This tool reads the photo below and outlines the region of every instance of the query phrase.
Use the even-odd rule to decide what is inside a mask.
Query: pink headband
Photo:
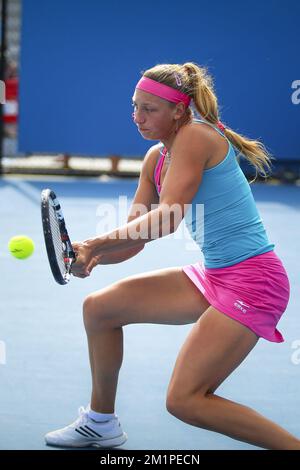
[[[191,99],[189,96],[169,86],[143,76],[139,81],[136,88],[149,93],[155,95],[168,101],[176,103],[183,102],[187,108],[189,106]]]

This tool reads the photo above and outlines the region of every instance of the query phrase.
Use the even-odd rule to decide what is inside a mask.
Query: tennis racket
[[[69,283],[72,264],[76,258],[66,227],[60,204],[54,192],[50,189],[44,189],[41,194],[41,211],[43,230],[45,242],[48,258],[52,273],[56,282],[62,285]]]

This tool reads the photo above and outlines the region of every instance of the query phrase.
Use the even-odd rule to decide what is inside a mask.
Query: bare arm
[[[142,248],[146,243],[174,232],[177,228],[185,214],[187,208],[197,191],[202,178],[202,174],[209,154],[206,141],[198,127],[190,126],[186,126],[180,130],[174,142],[172,150],[172,160],[165,178],[159,201],[158,207],[147,212],[121,227],[113,231],[96,238],[90,240],[86,240],[87,248],[95,255],[108,253],[123,249],[134,249]]]
[[[151,177],[151,173],[157,160],[159,153],[157,146],[153,146],[148,151],[144,159],[137,189],[128,215],[127,222],[128,223],[134,220],[140,216],[141,209],[144,205],[144,211],[147,212],[151,210],[152,205],[158,204],[158,198],[154,184]],[[104,265],[107,264],[116,264],[127,260],[133,257],[143,250],[145,243],[144,243],[136,247],[131,248],[119,249],[116,251],[101,255],[98,264]]]
[[[83,278],[89,276],[91,271],[104,257],[114,253],[126,250],[138,250],[134,253],[141,251],[146,243],[172,233],[177,229],[201,183],[203,170],[208,159],[209,151],[207,140],[202,133],[200,125],[195,127],[191,125],[180,129],[173,144],[172,151],[172,159],[164,180],[163,187],[160,195],[158,207],[149,210],[149,203],[155,202],[155,188],[153,182],[147,184],[142,176],[140,181],[144,181],[139,186],[135,200],[139,202],[139,197],[150,191],[152,197],[146,200],[145,206],[145,199],[141,199],[143,205],[134,205],[129,216],[134,218],[123,226],[100,236],[80,242],[74,249],[77,254],[77,259],[73,266],[73,275]],[[140,191],[141,187],[146,189]]]
[[[120,263],[125,261],[133,257],[143,250],[144,247],[138,247],[140,248],[135,248],[117,251],[117,252],[108,253],[103,255],[100,255],[100,258],[98,263],[99,265],[114,264]]]

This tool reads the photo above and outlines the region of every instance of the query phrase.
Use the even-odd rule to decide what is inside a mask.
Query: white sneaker
[[[47,445],[73,447],[85,447],[92,446],[106,448],[119,446],[125,443],[127,439],[127,435],[123,431],[117,416],[116,417],[104,422],[97,422],[91,419],[88,415],[88,410],[81,406],[78,411],[79,416],[75,422],[66,427],[49,433],[45,435],[45,440]]]

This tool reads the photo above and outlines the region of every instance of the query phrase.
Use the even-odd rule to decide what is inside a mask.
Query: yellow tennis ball
[[[16,258],[21,259],[25,259],[32,255],[32,254],[34,250],[34,244],[31,238],[28,237],[24,235],[19,235],[21,236],[15,236],[10,239],[8,245],[9,250],[12,255]]]

